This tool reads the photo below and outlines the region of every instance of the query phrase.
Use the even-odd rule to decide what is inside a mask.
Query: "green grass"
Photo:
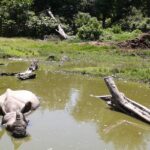
[[[118,78],[122,78],[130,80],[149,82],[150,80],[150,67],[149,69],[150,63],[149,59],[150,57],[150,49],[144,50],[126,50],[124,51],[118,48],[113,45],[109,46],[99,46],[93,45],[86,43],[78,43],[67,41],[56,41],[58,42],[36,40],[20,38],[0,38],[0,57],[2,58],[11,57],[37,58],[41,60],[41,68],[51,71],[67,72],[76,73],[87,74],[91,75],[105,77],[103,76],[114,75],[118,77]],[[69,61],[64,62],[62,66],[60,59],[64,56],[64,55],[68,57]],[[51,55],[56,57],[55,61],[45,61]]]
[[[103,38],[101,38],[105,41],[110,41],[111,42],[112,41],[117,42],[121,42],[126,40],[130,40],[138,37],[141,33],[141,31],[137,30],[135,30],[131,32],[125,32],[121,31],[120,33],[113,33],[113,29],[112,28],[108,28],[108,29],[103,30]]]

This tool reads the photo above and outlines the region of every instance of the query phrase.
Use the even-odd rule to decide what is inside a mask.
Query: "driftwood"
[[[33,72],[38,69],[38,66],[37,61],[33,61],[29,67],[25,72],[23,72],[16,74],[16,77],[21,80],[32,79],[34,79],[36,76],[37,75]]]
[[[17,74],[16,77],[21,80],[34,79],[36,76],[36,74],[31,71],[27,70],[27,71],[20,73]]]
[[[65,33],[64,29],[63,29],[61,24],[58,24],[58,29],[55,30],[60,34],[62,38],[67,39],[70,37]],[[56,19],[50,9],[48,9],[47,12],[50,17],[57,23],[58,23],[57,19]]]
[[[38,62],[37,61],[33,61],[27,70],[23,72],[15,73],[0,73],[0,76],[15,76],[19,79],[21,80],[32,79],[36,77],[36,74],[33,72],[38,69]]]
[[[150,123],[150,109],[149,109],[146,107],[128,98],[122,93],[120,92],[115,84],[115,83],[112,77],[108,77],[104,78],[104,80],[108,88],[110,93],[111,93],[111,95],[101,96],[98,97],[106,101],[108,105],[109,105],[113,108],[125,113],[139,118],[146,122]]]

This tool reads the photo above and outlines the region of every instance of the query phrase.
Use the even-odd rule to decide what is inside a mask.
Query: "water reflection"
[[[69,113],[71,113],[76,105],[78,101],[79,95],[79,90],[75,89],[72,88],[70,91],[70,95],[69,93],[70,97],[69,95],[69,100],[66,104],[64,110],[68,112]]]

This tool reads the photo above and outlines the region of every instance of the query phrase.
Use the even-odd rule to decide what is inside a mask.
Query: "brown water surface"
[[[137,149],[146,150],[150,150],[150,126],[136,119],[121,113],[110,110],[108,106],[102,101],[90,96],[91,94],[96,95],[104,95],[109,93],[102,79],[98,78],[94,78],[77,75],[70,75],[54,74],[41,70],[37,71],[37,78],[33,80],[21,81],[13,77],[0,77],[0,93],[3,93],[8,88],[15,89],[25,89],[33,92],[40,97],[41,105],[39,109],[34,112],[29,116],[30,122],[28,129],[29,136],[22,139],[15,139],[4,129],[0,127],[0,150],[17,150],[15,149],[24,150],[139,150]],[[146,85],[129,82],[121,82],[117,82],[118,88],[130,98],[135,100],[148,107],[150,107],[150,90]],[[25,70],[28,64],[21,62],[12,62],[4,66],[0,66],[0,72],[16,72]]]

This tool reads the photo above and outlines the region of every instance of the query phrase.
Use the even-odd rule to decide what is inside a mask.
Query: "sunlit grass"
[[[136,80],[140,81],[149,82],[150,80],[150,68],[149,70],[150,63],[149,59],[150,55],[149,49],[145,50],[121,50],[113,45],[109,46],[101,46],[93,45],[86,43],[77,43],[65,41],[46,41],[29,39],[21,38],[0,38],[0,58],[13,57],[35,58],[39,59],[40,58],[46,62],[46,65],[41,68],[51,71],[62,71],[79,73],[84,74],[88,74],[96,76],[101,76],[101,77],[109,75],[114,75],[119,78],[123,78],[131,80]],[[70,60],[61,64],[61,58],[66,55]],[[46,59],[52,55],[56,57],[55,61],[52,63]]]

